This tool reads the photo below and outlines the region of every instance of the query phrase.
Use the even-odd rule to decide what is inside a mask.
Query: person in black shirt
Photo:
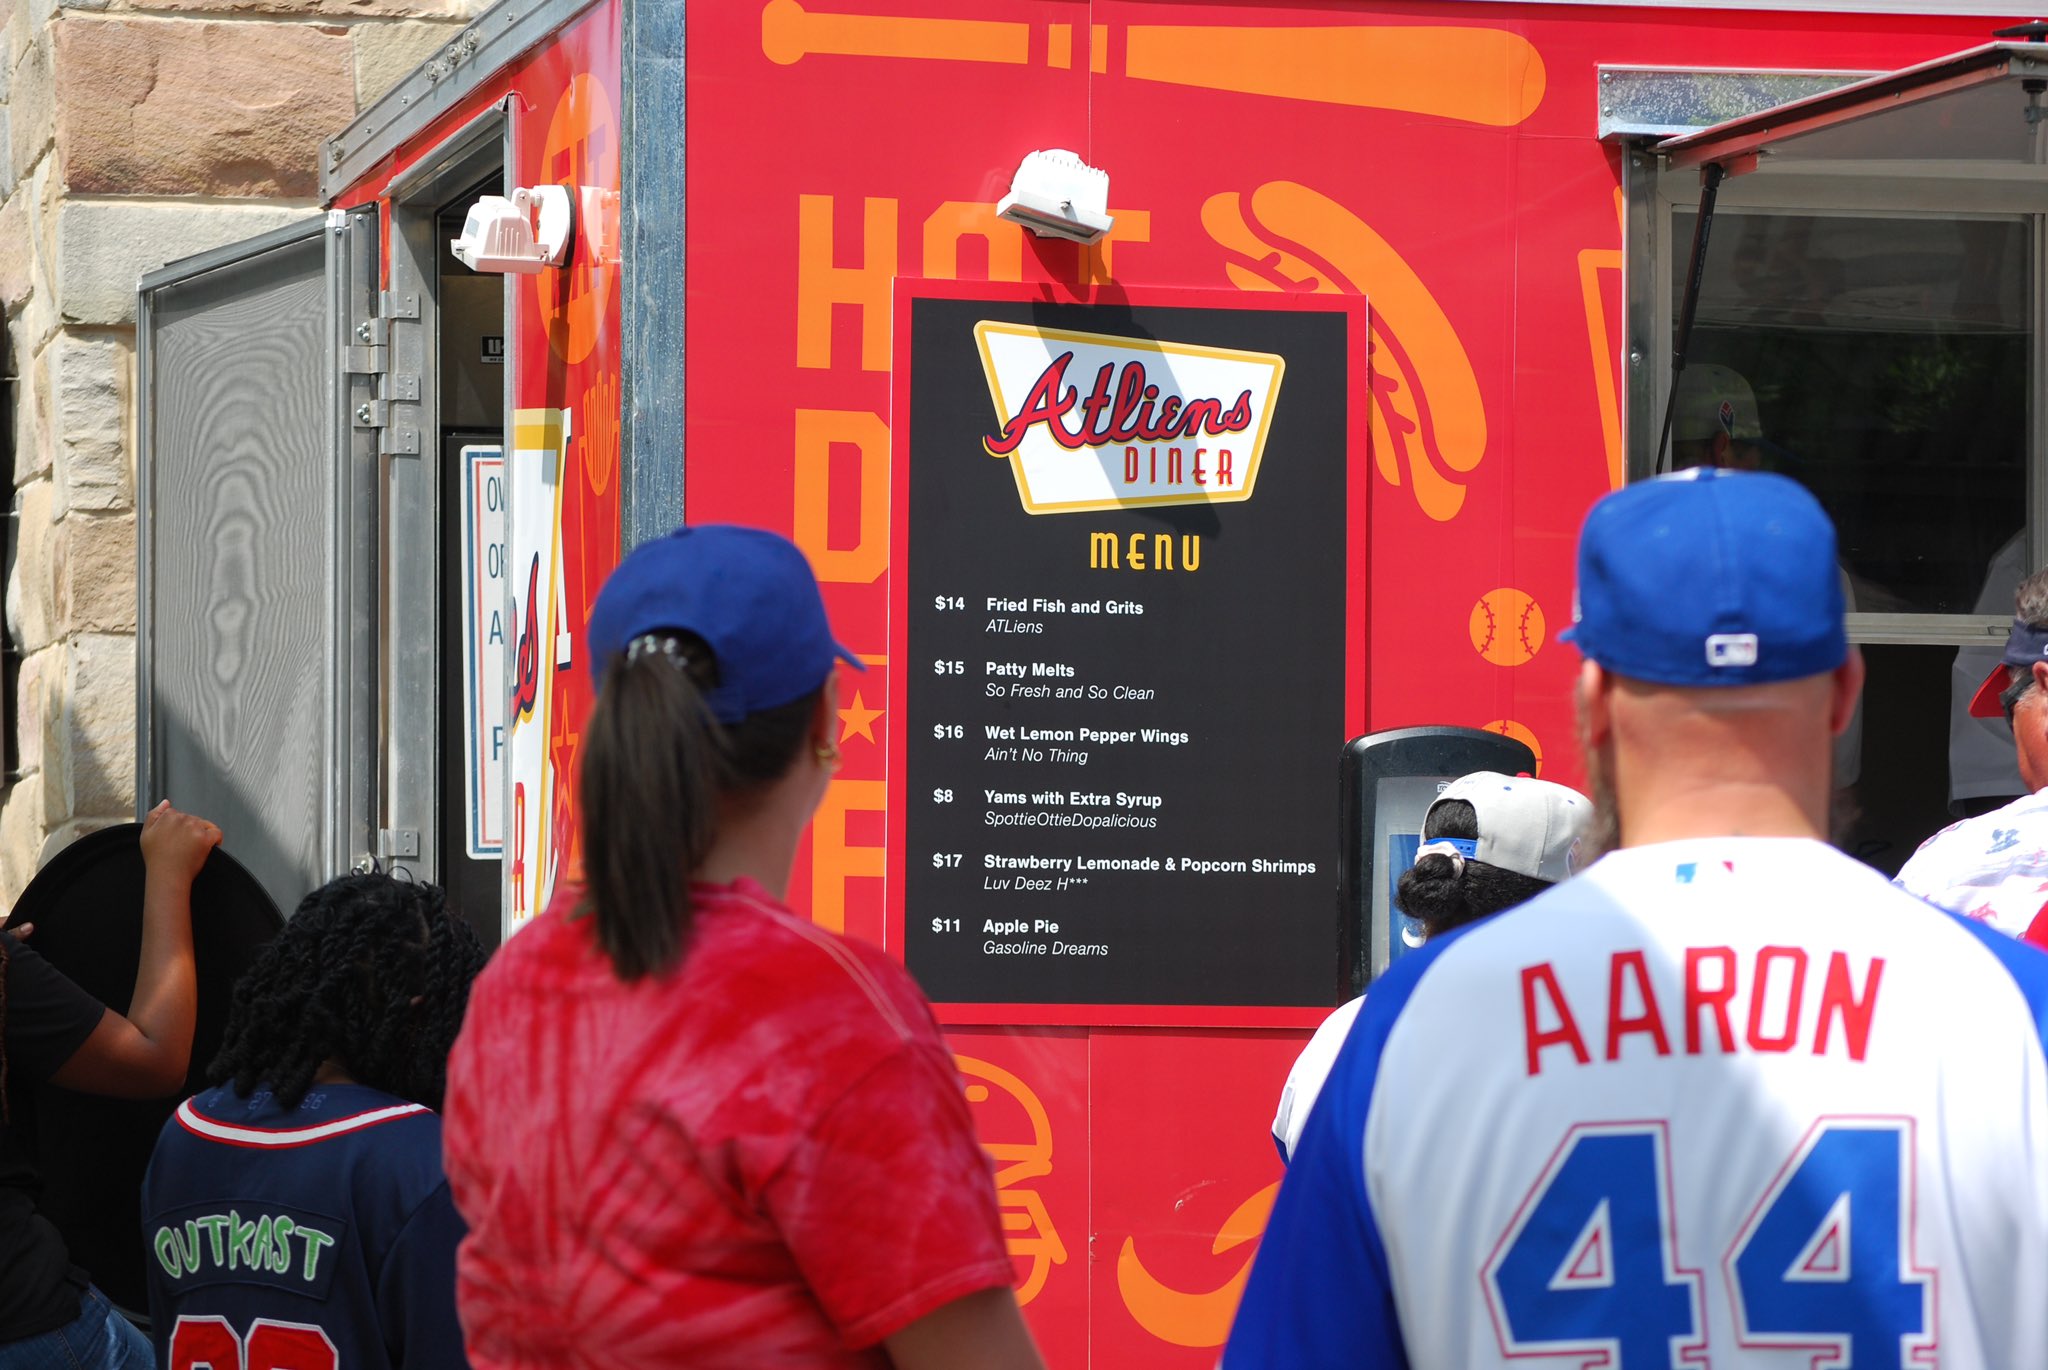
[[[25,1087],[45,1081],[76,1091],[125,1098],[160,1098],[178,1091],[186,1079],[196,1014],[196,985],[190,910],[190,885],[222,836],[218,827],[162,803],[147,816],[140,841],[147,866],[140,958],[130,1008],[124,1017],[86,994],[11,932],[0,933],[0,1100],[11,1083]],[[71,1261],[61,1236],[36,1209],[40,1182],[25,1140],[0,1117],[0,1370],[39,1370],[45,1366],[84,1370],[142,1370],[155,1364],[149,1341],[114,1310]]]

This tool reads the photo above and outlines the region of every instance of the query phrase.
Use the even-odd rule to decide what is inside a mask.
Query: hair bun
[[[1449,840],[1436,840],[1423,843],[1418,849],[1415,864],[1419,865],[1425,857],[1442,857],[1447,859],[1450,864],[1452,877],[1462,877],[1465,871],[1466,859],[1465,854]]]
[[[1418,856],[1406,874],[1413,874],[1418,880],[1436,882],[1448,882],[1461,879],[1464,873],[1464,861],[1458,854],[1440,851],[1425,851]]]

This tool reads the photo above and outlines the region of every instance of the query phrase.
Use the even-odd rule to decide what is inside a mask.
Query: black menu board
[[[1346,651],[1362,630],[1351,482],[1364,456],[1355,409],[1365,370],[1359,301],[1267,308],[1236,294],[1174,292],[1172,304],[904,297],[897,397],[896,704],[897,913],[906,962],[935,1002],[960,1005],[1329,1005],[1338,982],[1336,761],[1362,710],[1360,662]]]

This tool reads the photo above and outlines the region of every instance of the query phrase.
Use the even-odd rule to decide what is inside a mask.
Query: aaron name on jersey
[[[1858,974],[1844,951],[1825,953],[1794,946],[1767,945],[1742,955],[1729,946],[1686,947],[1680,984],[1658,993],[1643,949],[1619,950],[1610,955],[1604,1003],[1569,1001],[1552,964],[1546,961],[1519,970],[1527,1074],[1536,1077],[1548,1066],[1589,1065],[1596,1059],[1618,1062],[1631,1038],[1641,1039],[1635,1049],[1669,1057],[1677,1049],[1688,1055],[1809,1051],[1816,1056],[1835,1051],[1862,1062],[1877,1009],[1885,958],[1871,956]],[[1747,989],[1747,1011],[1735,1010],[1734,1001]]]

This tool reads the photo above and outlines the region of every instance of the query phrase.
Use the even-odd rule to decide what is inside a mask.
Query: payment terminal
[[[1398,911],[1394,896],[1399,877],[1414,862],[1426,811],[1443,787],[1461,775],[1488,769],[1510,775],[1534,773],[1535,757],[1528,745],[1500,733],[1455,726],[1419,726],[1372,733],[1352,740],[1343,749],[1340,771],[1341,872],[1340,952],[1353,995],[1361,992],[1399,956],[1421,944],[1419,925]]]

